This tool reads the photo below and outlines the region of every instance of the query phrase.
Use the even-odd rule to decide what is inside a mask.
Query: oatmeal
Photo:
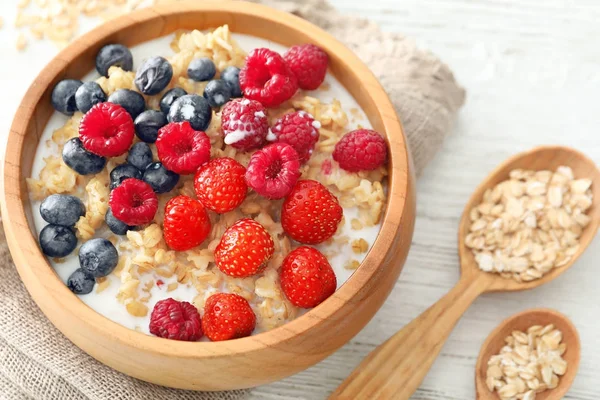
[[[246,121],[236,113],[247,111],[249,101],[232,99],[224,102],[223,93],[232,97],[235,90],[222,84],[226,75],[245,65],[246,51],[266,45],[272,50],[285,51],[283,47],[244,35],[232,35],[225,25],[209,33],[180,31],[171,41],[168,37],[133,48],[133,62],[137,66],[171,44],[172,53],[141,68],[158,71],[170,67],[172,75],[164,87],[153,81],[147,85],[140,73],[110,66],[105,77],[91,74],[109,102],[97,104],[86,114],[67,108],[70,102],[55,105],[74,114],[69,119],[57,114],[53,116],[40,143],[29,184],[37,230],[46,224],[39,216],[38,202],[53,194],[68,194],[80,198],[86,208],[73,228],[79,246],[92,240],[105,239],[118,251],[118,260],[109,274],[86,281],[94,289],[79,298],[98,312],[127,327],[149,333],[151,325],[160,333],[160,327],[149,323],[153,309],[167,310],[178,305],[159,302],[169,298],[190,303],[203,315],[208,298],[218,293],[235,294],[246,301],[255,315],[255,333],[279,326],[304,312],[290,291],[284,293],[280,283],[280,266],[298,261],[287,256],[294,250],[313,245],[332,267],[338,288],[359,265],[377,236],[386,201],[384,189],[387,169],[381,164],[368,171],[349,172],[342,169],[332,155],[340,139],[359,125],[368,128],[368,121],[354,111],[352,123],[345,110],[358,109],[356,102],[332,76],[327,75],[321,89],[309,92],[300,90],[279,105],[253,111],[252,131],[277,126],[283,120],[284,128],[264,131],[266,147],[247,148],[252,141],[236,124],[222,125],[223,114],[234,115],[233,121]],[[91,126],[92,115],[103,107],[110,113],[113,101],[134,117],[136,136],[128,153],[104,156],[105,165],[94,158],[80,164],[65,155],[67,146],[94,146],[94,132],[81,136],[80,126]],[[328,211],[320,219],[312,216],[311,225],[323,224],[319,232],[328,232],[327,236],[306,236],[303,223],[309,223],[293,214],[285,199],[297,182],[319,182],[315,189],[331,194],[331,211],[339,207],[339,218]],[[248,263],[233,272],[223,263],[233,252],[214,254],[233,229],[250,229],[248,224],[237,224],[246,219],[255,222],[273,242],[260,245],[273,248],[261,258],[250,258]],[[153,125],[166,125],[165,117],[173,124],[191,125],[190,133],[184,128],[169,128],[169,137],[194,138],[190,144],[201,169],[221,168],[222,174],[233,182],[247,182],[251,190],[242,192],[230,188],[207,194],[222,180],[209,180],[212,172],[202,175],[195,165],[180,164],[176,146],[156,135]],[[270,184],[263,187],[255,175],[266,174],[272,157],[283,157],[281,171],[291,183],[289,188],[284,184],[275,191]],[[73,287],[72,275],[78,264],[76,250],[67,257],[54,260],[53,265],[63,280]],[[212,73],[197,62],[191,72],[191,60],[211,59],[222,81],[207,90],[210,81],[196,81],[188,77]],[[237,298],[222,296],[218,299],[235,315],[249,315]],[[298,146],[284,127],[294,123],[307,135]],[[323,264],[312,252],[295,252],[312,266]],[[130,200],[144,206],[133,215],[122,203]],[[314,297],[322,301],[329,293],[330,283],[312,289],[325,297]],[[184,204],[203,204],[201,212],[197,206],[179,206],[175,198],[185,198]],[[152,83],[160,86],[157,94],[140,94],[140,87],[153,93]],[[203,112],[203,92],[209,99],[208,115]],[[205,131],[206,142],[197,140],[199,131]],[[146,104],[141,110],[136,107],[140,96]],[[101,154],[107,150],[101,143],[94,153]],[[287,161],[283,152],[300,155]],[[197,331],[180,336],[197,339]],[[232,160],[222,165],[212,165],[215,160]],[[131,189],[137,193],[135,199],[126,198]],[[174,218],[180,216],[191,223],[183,224]],[[311,144],[312,132],[317,132],[318,139]],[[220,332],[215,338],[234,338]],[[250,244],[236,243],[235,251]],[[206,154],[212,161],[207,163],[199,154]],[[186,242],[180,247],[176,242],[183,237]],[[96,242],[101,250],[107,243]],[[266,103],[280,100],[263,98]],[[286,223],[284,212],[291,213]]]

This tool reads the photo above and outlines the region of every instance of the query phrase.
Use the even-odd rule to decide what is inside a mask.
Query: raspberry
[[[244,96],[250,99],[259,101],[266,107],[276,107],[292,97],[297,90],[298,86],[296,78],[282,57],[277,53],[271,50],[264,48],[258,48],[251,51],[246,58],[246,63],[240,72],[239,79]]]
[[[335,146],[333,154],[333,159],[338,162],[341,168],[350,172],[356,172],[364,170],[373,170],[384,164],[387,158],[387,146],[385,140],[380,134],[373,130],[365,129],[358,129],[345,134]]]
[[[115,157],[123,154],[128,150],[132,143],[135,129],[133,121],[129,113],[121,106],[113,103],[103,102],[95,105],[85,114],[80,123],[79,128],[79,137],[85,149],[94,154],[105,157]]]
[[[274,252],[274,243],[272,237],[261,224],[249,218],[239,220],[225,231],[221,239],[214,252],[215,263],[222,272],[228,275],[238,277],[247,277],[259,273],[263,271]]]
[[[165,207],[163,226],[163,233],[165,241],[170,248],[177,251],[183,251],[188,250],[201,244],[207,237],[210,232],[211,226],[209,217],[204,207],[199,201],[183,195],[179,195],[169,200]]]
[[[150,185],[141,180],[133,178],[127,178],[118,187],[111,191],[109,201],[109,205],[113,215],[119,220],[128,225],[133,226],[141,225],[149,223],[154,219],[158,206],[158,200],[157,196]]]
[[[337,286],[337,282],[335,274],[326,257],[316,249],[308,246],[301,246],[289,253],[283,261],[280,270],[280,277],[281,287],[285,295],[291,303],[298,307],[307,308],[315,307],[334,293]]]
[[[305,244],[316,244],[321,243],[333,236],[343,216],[343,210],[335,196],[322,184],[313,180],[300,180],[293,189],[282,205],[281,218],[281,223],[284,230],[292,239]]]
[[[193,174],[198,168],[209,160],[211,147],[210,140],[204,131],[195,131],[191,126],[189,122],[184,122],[177,122],[170,123],[163,127],[159,130],[156,145],[158,156],[163,165],[169,170],[181,175]]]
[[[268,137],[269,140],[286,143],[292,146],[298,154],[301,163],[305,163],[310,157],[319,138],[319,133],[320,123],[314,120],[312,116],[304,111],[298,111],[285,115],[277,121],[275,123],[271,130],[274,137]]]
[[[201,318],[198,311],[195,306],[188,302],[180,302],[171,298],[168,298],[157,302],[151,314],[149,327],[150,333],[162,338],[185,341],[198,341],[203,335]]]
[[[243,202],[246,197],[248,187],[245,180],[245,176],[246,168],[232,158],[225,157],[214,159],[202,166],[195,175],[194,182],[195,193],[202,204],[207,208],[218,213],[225,213],[234,210]]]
[[[212,341],[218,341],[229,340],[243,337],[250,336],[254,330],[256,325],[256,317],[247,300],[237,294],[227,293],[218,293],[212,295],[206,300],[202,322],[202,327],[207,337]]]
[[[263,105],[257,101],[246,99],[235,99],[226,103],[222,110],[221,118],[222,124],[222,132],[224,136],[224,143],[230,145],[239,150],[246,151],[263,146],[268,132],[268,122],[265,109]]]
[[[300,176],[300,164],[297,153],[290,145],[283,143],[274,143],[254,153],[249,162],[246,173],[246,183],[259,194],[269,199],[280,199],[289,194]]]
[[[328,64],[328,55],[319,47],[312,44],[306,44],[293,46],[284,54],[284,59],[298,80],[298,85],[301,89],[310,90],[317,89],[323,82],[326,75]]]

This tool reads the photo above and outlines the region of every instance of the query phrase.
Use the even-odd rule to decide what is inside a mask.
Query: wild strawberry
[[[244,200],[246,196],[248,188],[245,179],[246,168],[232,158],[225,157],[214,159],[202,166],[197,172],[194,179],[194,186],[196,195],[202,204],[207,208],[218,213],[225,213],[233,210],[239,206]]]
[[[191,303],[177,301],[171,298],[160,301],[156,303],[151,314],[149,327],[150,333],[162,338],[185,341],[198,341],[203,335],[201,320],[198,310]]]
[[[256,317],[247,300],[237,294],[227,293],[217,293],[212,295],[206,300],[202,322],[202,327],[207,337],[212,341],[218,341],[229,340],[243,337],[250,336],[254,330],[256,325]]]
[[[268,140],[276,141],[282,143],[286,143],[292,146],[298,154],[301,163],[305,163],[310,157],[319,138],[319,133],[320,123],[314,120],[312,116],[304,111],[298,111],[285,115],[276,122],[271,129],[273,137],[267,137]]]
[[[260,195],[269,199],[279,199],[285,197],[290,192],[300,176],[300,164],[297,153],[290,145],[283,143],[273,143],[254,153],[251,158],[246,171],[246,181],[249,186]]]
[[[335,292],[337,286],[337,282],[335,274],[326,257],[316,249],[308,246],[301,246],[288,254],[284,260],[280,269],[280,277],[281,287],[285,295],[291,303],[299,307],[306,308],[311,308],[316,306],[322,302]]]
[[[199,201],[183,195],[179,195],[169,200],[165,206],[163,234],[167,245],[172,249],[178,251],[184,251],[197,246],[203,242],[208,236],[211,229],[211,225],[209,217],[204,207]]]
[[[293,46],[284,54],[284,59],[298,80],[298,84],[301,89],[310,90],[317,89],[323,82],[326,75],[328,64],[328,56],[321,48],[312,44],[306,44]]]
[[[240,72],[239,79],[243,93],[246,98],[259,101],[266,107],[276,107],[293,96],[297,90],[298,86],[296,78],[282,57],[277,53],[269,49],[263,48],[258,48],[251,51],[246,58],[246,63]]]
[[[350,172],[356,172],[364,170],[373,170],[386,163],[387,153],[387,146],[385,140],[380,134],[375,131],[367,129],[358,129],[345,134],[335,146],[333,154],[333,159],[338,162],[341,168]]]
[[[317,244],[325,241],[335,234],[343,215],[343,210],[335,196],[322,184],[313,180],[300,180],[287,197],[282,205],[281,220],[283,230],[293,239],[304,244]]]
[[[211,147],[210,140],[204,131],[195,131],[187,120],[186,122],[170,123],[163,127],[158,132],[158,137],[156,141],[156,145],[158,156],[164,167],[171,171],[181,175],[191,174],[195,173],[198,168],[209,160]]]
[[[224,143],[233,147],[239,150],[246,151],[260,147],[265,143],[265,139],[268,133],[268,122],[265,107],[257,101],[246,99],[234,99],[225,104],[222,110],[221,117],[221,127],[224,138]]]
[[[129,178],[124,180],[118,187],[111,191],[109,201],[110,209],[115,218],[130,226],[143,225],[149,223],[154,219],[158,206],[158,199],[151,186],[141,180],[133,178]]]
[[[85,149],[94,154],[105,157],[115,157],[123,154],[128,150],[132,143],[135,130],[133,120],[128,112],[122,106],[107,102],[103,102],[95,105],[85,114],[80,123],[79,128],[79,137]]]
[[[216,265],[222,272],[228,275],[238,277],[247,277],[259,273],[263,271],[274,252],[274,243],[272,238],[265,228],[259,223],[250,218],[246,218],[238,221],[226,230],[215,250],[214,256]]]

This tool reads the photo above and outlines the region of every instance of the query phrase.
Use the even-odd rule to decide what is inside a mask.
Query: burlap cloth
[[[128,399],[214,399],[223,400],[244,398],[245,391],[210,393],[190,392],[170,389],[146,383],[124,375],[101,364],[81,351],[52,326],[32,301],[21,282],[11,261],[2,230],[0,230],[0,398],[5,399]],[[298,15],[318,25],[346,44],[371,68],[389,94],[404,125],[418,174],[439,149],[465,96],[464,90],[458,85],[448,67],[431,54],[417,49],[410,40],[399,34],[384,33],[374,24],[363,19],[341,15],[323,0],[298,0],[292,1],[258,0],[264,3]]]

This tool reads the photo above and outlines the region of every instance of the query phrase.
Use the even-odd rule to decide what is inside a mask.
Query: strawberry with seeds
[[[169,200],[165,206],[163,234],[167,245],[172,249],[178,251],[183,251],[188,250],[201,244],[208,236],[211,229],[211,225],[209,217],[204,207],[199,201],[183,195],[179,195]]]
[[[212,341],[218,341],[229,340],[243,337],[250,336],[254,330],[256,325],[256,317],[247,300],[237,294],[225,293],[219,293],[211,295],[207,300],[205,304],[204,315],[202,319],[202,328],[207,337]]]
[[[218,213],[225,213],[234,210],[245,200],[248,188],[245,179],[246,168],[232,158],[224,157],[211,160],[200,168],[196,174],[194,180],[194,187],[196,195],[205,207]]]

